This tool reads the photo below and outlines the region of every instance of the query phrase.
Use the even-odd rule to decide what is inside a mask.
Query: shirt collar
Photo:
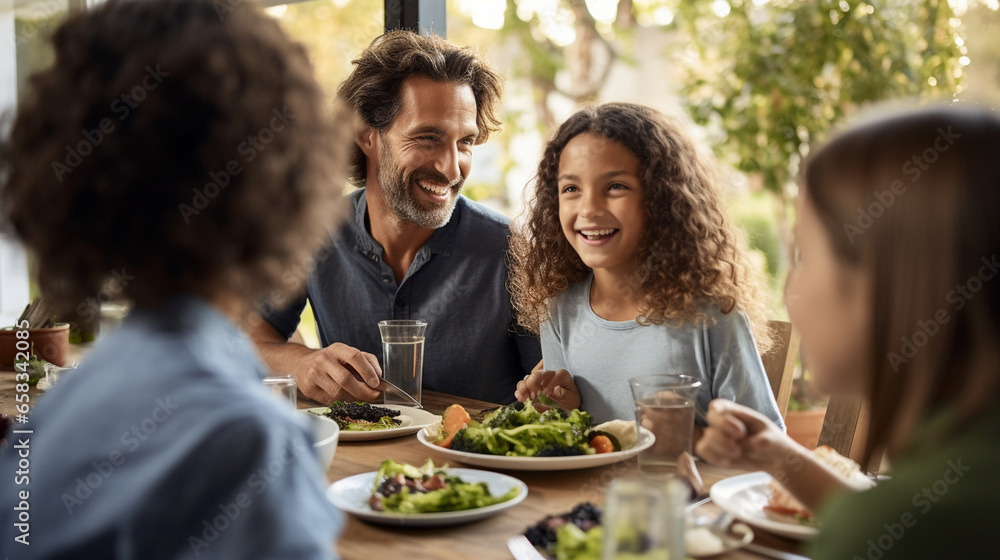
[[[269,373],[261,361],[253,344],[242,330],[206,300],[189,294],[174,294],[156,309],[136,309],[126,318],[126,322],[134,326],[145,324],[155,325],[155,328],[173,332],[183,332],[200,346],[204,356],[211,356],[231,362],[235,367],[219,368],[224,374],[252,380],[258,382]]]
[[[455,208],[449,221],[435,231],[421,249],[428,251],[432,254],[440,254],[444,256],[449,256],[454,242],[454,238],[467,202],[464,196],[460,195],[456,202]],[[366,188],[362,188],[351,195],[354,199],[355,210],[354,215],[354,221],[357,233],[356,238],[356,249],[364,253],[381,254],[382,248],[367,230],[366,225],[367,204],[366,193]]]

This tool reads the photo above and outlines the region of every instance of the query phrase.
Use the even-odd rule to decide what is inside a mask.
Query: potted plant
[[[15,364],[24,363],[26,368],[32,365],[32,359],[39,361],[47,361],[59,366],[64,366],[67,362],[69,338],[69,324],[56,322],[50,309],[41,298],[36,298],[26,307],[14,326],[0,328],[0,367],[7,369],[14,368]],[[44,373],[44,362],[41,369]]]
[[[817,447],[826,413],[827,400],[816,393],[812,385],[810,374],[798,365],[793,383],[789,406],[785,417],[786,431],[791,438],[809,449]]]

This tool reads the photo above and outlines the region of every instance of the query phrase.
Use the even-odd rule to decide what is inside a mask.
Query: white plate
[[[439,421],[441,417],[421,409],[402,406],[389,406],[385,408],[400,411],[401,425],[395,428],[369,431],[356,431],[340,430],[340,442],[365,441],[388,439],[408,435],[416,432],[426,426]],[[312,413],[322,415],[329,407],[316,407],[303,410]]]
[[[783,522],[768,517],[763,508],[767,505],[771,494],[769,487],[772,477],[763,471],[734,476],[721,480],[711,487],[710,496],[719,507],[752,526],[779,535],[798,540],[806,540],[815,536],[818,532],[817,528],[791,522]]]
[[[441,447],[431,442],[427,427],[418,433],[417,437],[420,442],[440,456],[450,461],[457,461],[465,464],[489,468],[534,471],[570,470],[604,466],[628,459],[651,446],[655,440],[655,436],[647,429],[641,427],[636,444],[631,449],[601,454],[558,457],[513,457],[463,452]]]
[[[508,501],[480,508],[451,512],[402,514],[372,510],[368,503],[377,472],[370,472],[349,477],[332,484],[327,490],[327,498],[337,507],[364,520],[381,524],[404,526],[444,526],[471,522],[492,516],[516,505],[525,499],[528,493],[528,489],[524,482],[507,475],[485,471],[459,468],[448,468],[449,475],[460,477],[463,481],[475,483],[485,482],[493,496],[500,496],[507,493],[513,488],[520,488],[519,494]]]

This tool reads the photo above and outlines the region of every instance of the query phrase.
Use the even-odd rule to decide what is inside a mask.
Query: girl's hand
[[[772,474],[783,471],[785,464],[806,453],[805,449],[791,439],[769,419],[753,409],[722,399],[715,399],[710,404],[707,416],[708,425],[696,446],[697,454],[711,464],[726,467],[754,470],[764,470]]]
[[[541,394],[545,394],[566,410],[579,408],[581,401],[581,396],[570,373],[566,370],[552,371],[541,369],[541,364],[522,380],[518,382],[515,392],[515,398],[522,402],[535,399]],[[540,409],[547,409],[547,407],[535,405]]]

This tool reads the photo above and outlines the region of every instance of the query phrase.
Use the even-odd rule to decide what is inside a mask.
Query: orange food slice
[[[470,416],[463,406],[457,404],[453,404],[446,408],[442,416],[442,431],[436,444],[442,447],[450,448],[456,434],[463,428],[469,425],[472,420]]]

